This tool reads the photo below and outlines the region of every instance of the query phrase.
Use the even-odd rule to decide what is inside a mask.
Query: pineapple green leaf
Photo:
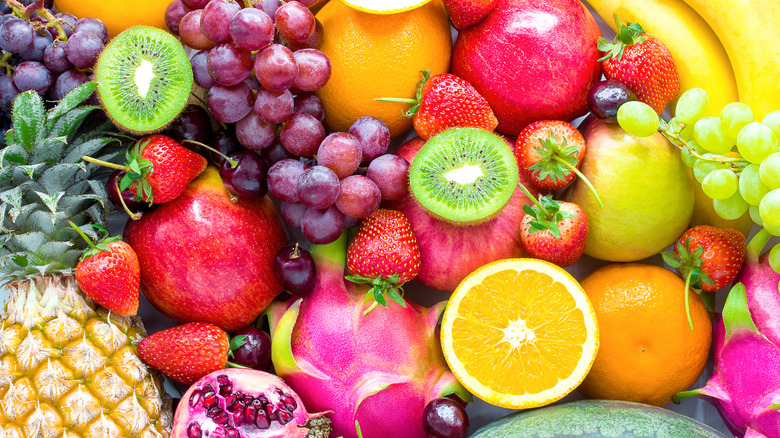
[[[67,163],[76,163],[81,162],[83,156],[94,156],[99,152],[107,145],[113,142],[117,142],[117,138],[105,137],[100,137],[85,142],[70,150],[63,160],[60,162]],[[99,166],[96,165],[87,165],[95,168]]]
[[[32,151],[36,141],[43,138],[45,110],[43,102],[38,93],[32,90],[28,90],[20,94],[14,101],[12,113],[12,121],[14,128],[14,134],[15,140],[28,151]]]
[[[50,195],[42,192],[37,191],[35,192],[43,203],[51,212],[56,213],[58,210],[58,204],[60,200],[64,195],[64,192],[57,192]]]
[[[16,165],[26,165],[29,161],[29,153],[21,146],[17,144],[10,144],[1,150],[0,151],[0,168],[4,168],[7,164]]]
[[[65,189],[86,176],[86,166],[82,163],[62,163],[48,168],[38,179],[38,182],[45,191],[51,193],[65,190]]]
[[[18,210],[21,210],[23,198],[22,185],[14,187],[14,188],[0,193],[0,200],[5,204],[7,204]]]
[[[58,103],[49,113],[46,120],[46,127],[47,131],[51,131],[58,119],[75,108],[80,104],[90,97],[97,87],[97,83],[93,81],[83,84],[73,89],[65,96]]]
[[[43,139],[38,141],[31,152],[30,158],[33,163],[44,163],[49,166],[55,165],[60,159],[67,144],[67,138],[63,136],[61,137],[52,137]]]
[[[23,233],[14,235],[15,245],[19,248],[30,253],[37,253],[46,241],[47,237],[42,231],[33,231],[31,232]]]
[[[36,180],[39,175],[43,173],[42,171],[45,170],[45,163],[35,163],[37,164],[23,165],[17,166],[16,170],[22,171],[25,176],[31,180]]]
[[[6,131],[5,136],[6,144],[9,145],[14,144],[16,143],[14,134],[14,130],[11,128]]]
[[[50,131],[50,136],[70,136],[69,141],[72,141],[77,129],[81,124],[94,110],[99,108],[95,106],[83,106],[75,109],[61,117],[55,123]]]

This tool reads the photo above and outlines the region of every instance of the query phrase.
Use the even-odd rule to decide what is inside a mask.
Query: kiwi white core
[[[138,93],[141,98],[146,98],[150,88],[152,80],[155,78],[154,69],[154,65],[144,58],[134,72],[134,81],[137,87]]]
[[[463,185],[472,184],[484,175],[481,167],[467,163],[460,167],[447,172],[443,175],[447,180]]]

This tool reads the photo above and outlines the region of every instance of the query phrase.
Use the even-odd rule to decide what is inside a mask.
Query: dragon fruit
[[[422,413],[427,403],[434,398],[455,394],[464,401],[471,401],[471,396],[448,369],[440,347],[437,322],[445,302],[427,309],[408,301],[404,307],[392,302],[362,316],[371,303],[364,299],[368,287],[345,282],[346,236],[342,236],[333,243],[311,248],[317,270],[317,285],[308,296],[285,303],[277,302],[267,309],[272,335],[272,359],[276,371],[299,395],[309,409],[326,412],[333,422],[334,436],[357,438],[356,421],[364,438],[428,438],[422,426]]]
[[[330,430],[330,421],[321,414],[309,414],[299,396],[277,376],[261,371],[250,369],[229,368],[215,371],[203,377],[193,384],[183,396],[176,410],[170,438],[328,438]]]
[[[676,403],[682,398],[698,396],[710,401],[718,410],[729,429],[738,437],[751,438],[780,438],[780,292],[778,288],[780,277],[769,265],[767,255],[759,258],[759,254],[769,238],[769,233],[763,230],[756,235],[748,246],[748,253],[745,264],[735,280],[736,284],[728,296],[721,319],[714,329],[714,339],[715,371],[705,387],[680,393],[675,398]]]

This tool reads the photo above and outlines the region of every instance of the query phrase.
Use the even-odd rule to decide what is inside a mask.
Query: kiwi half
[[[454,128],[430,138],[414,158],[409,171],[411,192],[424,208],[434,215],[447,221],[462,224],[477,223],[488,219],[496,214],[508,203],[518,184],[518,169],[514,155],[506,143],[499,137],[485,130],[474,128]]]
[[[193,73],[189,59],[181,43],[172,35],[160,29],[148,26],[135,26],[124,31],[114,38],[104,49],[96,64],[95,71],[95,78],[98,83],[98,96],[110,118],[121,129],[138,135],[159,131],[176,118],[186,104],[193,85]]]

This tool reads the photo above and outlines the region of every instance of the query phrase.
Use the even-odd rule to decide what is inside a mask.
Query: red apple
[[[137,253],[140,264],[142,290],[153,306],[169,317],[180,323],[199,321],[211,323],[231,332],[251,324],[282,289],[272,270],[273,257],[287,242],[285,232],[274,205],[268,197],[253,199],[239,198],[233,203],[215,167],[208,167],[178,198],[147,213],[138,221],[129,221],[124,232],[124,237]]]
[[[452,73],[470,82],[489,103],[499,122],[497,130],[508,135],[516,135],[531,122],[544,119],[571,120],[585,114],[587,93],[600,76],[599,53],[595,44],[601,33],[594,19],[579,0],[504,0],[481,22],[460,32],[455,44],[452,60]]]
[[[493,219],[474,225],[460,226],[434,218],[416,200],[411,192],[399,200],[388,203],[388,207],[403,212],[409,221],[417,239],[421,255],[420,271],[415,279],[422,284],[438,290],[453,291],[463,278],[482,265],[500,259],[526,256],[520,237],[521,222],[524,215],[522,208],[524,203],[530,202],[518,188],[507,204]],[[398,148],[396,153],[411,163],[425,141],[417,136]],[[520,175],[520,180],[534,195],[538,191]],[[514,150],[514,143],[510,139],[506,144]]]

